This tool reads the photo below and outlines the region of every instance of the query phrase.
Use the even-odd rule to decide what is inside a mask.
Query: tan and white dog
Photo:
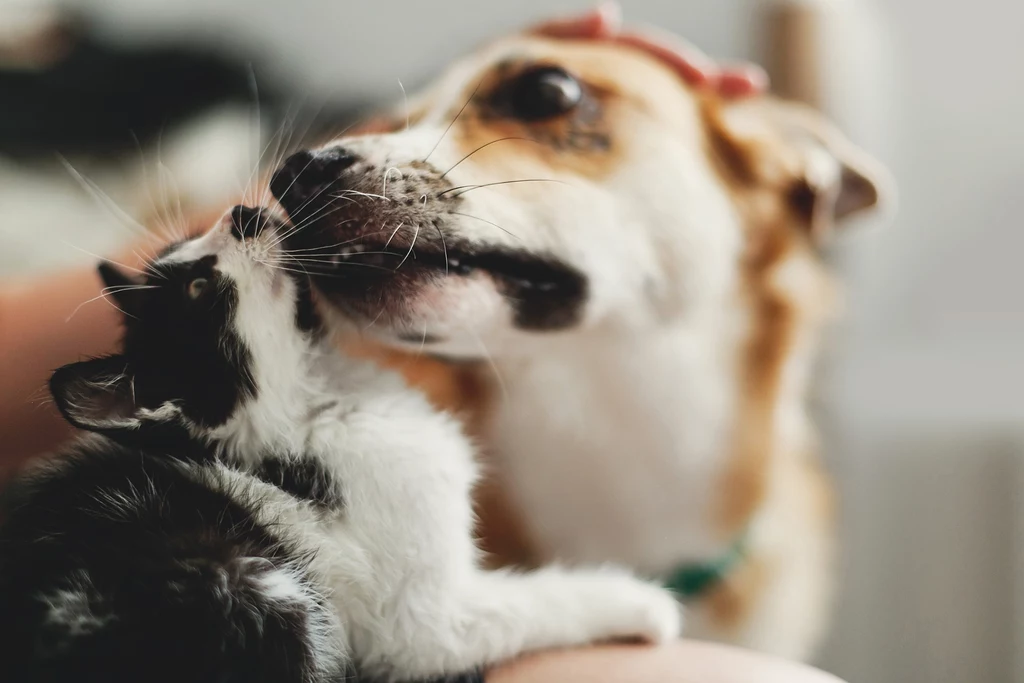
[[[456,64],[397,118],[391,133],[345,136],[289,158],[270,187],[295,224],[288,242],[295,265],[313,272],[320,291],[370,346],[444,404],[464,412],[490,457],[491,485],[480,495],[486,546],[505,564],[618,562],[665,581],[688,598],[688,635],[723,640],[795,658],[809,657],[825,625],[832,583],[833,531],[830,487],[817,459],[817,444],[804,405],[818,331],[833,309],[833,286],[817,250],[837,221],[878,203],[881,176],[875,165],[814,113],[764,96],[732,103],[688,87],[657,59],[624,45],[518,36],[496,42]]]

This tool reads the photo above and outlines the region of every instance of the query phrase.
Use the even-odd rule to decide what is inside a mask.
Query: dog
[[[516,36],[489,45],[457,63],[399,114],[389,132],[344,136],[290,157],[273,177],[270,189],[295,223],[288,246],[359,338],[383,350],[383,359],[470,414],[486,446],[492,489],[484,502],[484,530],[501,562],[532,565],[548,561],[625,563],[679,591],[689,603],[688,635],[722,640],[793,658],[809,658],[823,634],[833,587],[834,501],[804,404],[817,338],[838,305],[837,289],[820,256],[821,247],[842,220],[881,204],[889,176],[817,113],[767,96],[732,102],[689,87],[654,57],[627,46]]]
[[[291,156],[276,173],[270,187],[295,224],[287,245],[334,308],[350,321],[354,339],[446,403],[464,412],[486,445],[491,483],[481,501],[487,546],[501,563],[531,565],[548,561],[624,563],[677,589],[689,604],[688,635],[725,641],[796,659],[811,657],[827,625],[835,550],[832,494],[805,405],[818,336],[837,308],[837,289],[821,256],[822,247],[843,221],[882,204],[889,183],[886,171],[814,111],[767,96],[732,102],[687,86],[656,58],[629,46],[518,35],[492,43],[458,62],[395,116],[387,131],[343,136]]]

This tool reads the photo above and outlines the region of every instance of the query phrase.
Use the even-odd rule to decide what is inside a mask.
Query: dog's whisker
[[[448,193],[462,190],[456,194],[452,197],[459,197],[471,191],[484,188],[505,185],[533,182],[547,182],[565,185],[570,185],[567,182],[555,179],[517,179],[511,180],[480,184],[452,187],[437,194],[438,198]]]
[[[428,326],[426,322],[424,322],[423,327],[423,331],[422,335],[421,342],[417,350],[415,357],[418,358],[422,357],[423,351],[424,351],[427,337]]]
[[[344,268],[361,268],[375,270],[390,273],[394,272],[392,269],[372,264],[368,264],[356,262],[343,262],[338,264],[339,268],[337,270]],[[321,278],[326,277],[348,277],[345,273],[336,271],[330,272],[324,272],[318,271],[316,276]],[[277,265],[272,266],[267,265],[286,272],[291,272],[306,275],[310,274],[305,270],[301,271],[293,269],[289,269],[285,266]]]
[[[363,256],[382,255],[396,256],[395,252],[385,251],[364,251],[360,252],[354,252],[349,259],[340,259],[335,255],[326,255],[321,258],[315,257],[296,257],[289,255],[282,256],[295,263],[303,263],[327,265],[334,265],[342,263],[359,263],[358,258]]]
[[[483,218],[473,215],[454,211],[450,211],[451,214],[481,221],[490,225],[498,229],[516,239],[521,240],[520,237],[501,226],[493,222]]]
[[[287,249],[286,252],[292,254],[307,252],[322,252],[331,249],[347,245],[364,239],[363,235],[329,245],[297,249]],[[340,224],[342,226],[354,221],[356,219],[351,219]]]
[[[477,343],[484,358],[488,364],[502,393],[504,399],[508,401],[509,395],[508,388],[502,375],[492,355],[481,337],[471,327],[467,326],[463,328]]]
[[[423,158],[422,162],[426,163],[437,148],[447,135],[450,130],[458,120],[468,106],[473,100],[477,92],[483,83],[485,77],[482,77],[456,115],[449,124],[428,154]]]
[[[410,127],[410,109],[409,102],[406,90],[400,78],[399,77],[398,84],[402,93],[404,105],[406,123],[405,126],[405,131],[409,131]]]
[[[378,314],[364,327],[362,329],[363,332],[367,331],[371,327],[380,319],[386,310],[385,306],[381,305]],[[381,303],[382,305],[382,300],[383,294],[381,294]]]
[[[353,238],[328,245],[312,247],[301,249],[290,249],[284,250],[288,253],[321,252],[324,252],[328,250],[364,240],[364,236],[358,236]],[[357,219],[349,219],[339,224],[339,226],[343,226],[355,221]]]
[[[481,145],[463,157],[442,174],[439,179],[444,179],[451,171],[477,153],[486,148],[497,143],[507,141],[525,141],[540,144],[536,139],[519,136],[510,136],[497,139]]]
[[[445,266],[445,275],[448,277],[450,268],[447,249],[444,234],[440,226],[435,223],[434,226],[440,238],[442,244]]]
[[[408,250],[406,254],[401,261],[394,269],[397,272],[413,252],[419,233],[420,229],[418,225],[415,228],[413,239]]]
[[[387,201],[392,201],[385,196],[376,194],[363,192],[355,190],[346,190],[345,192],[348,194],[370,198],[377,199],[381,199]]]
[[[403,225],[403,222],[399,222],[398,226],[397,226],[388,239],[384,246],[385,249],[387,249],[394,238]],[[382,224],[381,230],[382,232],[384,228],[386,224]]]
[[[391,166],[386,170],[384,174],[383,181],[382,196],[387,199],[386,193],[387,187],[387,183],[390,173],[393,171],[398,174],[400,179],[403,177],[401,171],[397,167]]]

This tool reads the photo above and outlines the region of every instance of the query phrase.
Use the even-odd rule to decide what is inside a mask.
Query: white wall
[[[1024,24],[1024,3],[1007,0],[897,0],[886,3],[885,12],[898,58],[893,99],[878,105],[893,114],[896,150],[882,150],[900,180],[901,204],[898,221],[887,231],[863,240],[853,248],[853,340],[850,361],[838,384],[849,408],[872,420],[891,420],[902,414],[921,420],[1024,424],[1024,364],[1018,355],[1024,335],[1024,269],[1020,268],[1020,255],[1024,249],[1024,81],[1017,71],[1024,62],[1024,45],[1018,33]]]
[[[175,0],[79,0],[80,4],[106,9],[118,17],[109,27],[116,33],[132,32],[136,39],[186,27],[203,35],[234,43],[240,38],[254,38],[271,47],[280,57],[278,65],[304,81],[314,92],[393,96],[397,93],[396,79],[414,83],[434,73],[436,69],[481,41],[537,19],[589,7],[587,0],[518,0],[500,3],[493,0],[393,0],[385,3],[360,0]],[[752,0],[719,0],[680,2],[669,0],[623,0],[624,10],[632,20],[652,22],[690,36],[712,53],[728,56],[746,56],[750,47],[744,9]]]

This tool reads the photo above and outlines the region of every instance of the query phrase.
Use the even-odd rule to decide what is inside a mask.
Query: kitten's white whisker
[[[60,241],[67,246],[83,253],[103,262],[107,262],[133,272],[143,275],[148,275],[146,271],[127,265],[106,257],[104,257],[87,250],[70,243],[65,240]]]

